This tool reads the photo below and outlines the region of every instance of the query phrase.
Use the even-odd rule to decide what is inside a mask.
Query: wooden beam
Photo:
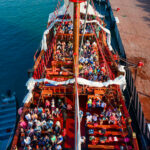
[[[110,129],[114,128],[115,129],[126,128],[126,126],[112,125],[96,125],[98,126],[90,125],[88,123],[87,127],[88,125],[88,128],[94,128],[92,129],[97,128],[101,128]]]
[[[109,145],[90,145],[89,143],[88,148],[93,149],[115,149],[115,146]]]

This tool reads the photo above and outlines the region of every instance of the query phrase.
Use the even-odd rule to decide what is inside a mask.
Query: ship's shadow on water
[[[33,57],[36,50],[39,46],[42,35],[42,34],[32,32],[25,29],[23,29],[18,26],[5,21],[6,20],[0,20],[0,68],[1,72],[0,77],[0,93],[4,93],[6,90],[11,89],[11,90],[16,92],[20,105],[22,102],[22,100],[25,95],[27,91],[26,90],[25,84],[28,79],[27,72],[27,70],[33,66]]]

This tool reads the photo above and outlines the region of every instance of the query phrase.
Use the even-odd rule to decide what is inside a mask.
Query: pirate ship
[[[122,92],[125,86],[125,72],[123,66],[120,65],[117,55],[111,46],[111,38],[110,31],[104,27],[106,26],[102,15],[97,12],[92,1],[70,0],[71,1],[65,0],[63,6],[49,15],[49,19],[47,29],[44,33],[42,41],[41,51],[35,54],[35,58],[34,71],[32,76],[27,83],[28,93],[24,100],[24,105],[11,147],[12,150],[17,149],[38,149],[54,149],[58,150],[65,149],[114,149],[127,150],[131,149],[138,150],[138,145],[135,134],[132,129],[130,117],[127,110]],[[56,5],[60,7],[60,2]]]

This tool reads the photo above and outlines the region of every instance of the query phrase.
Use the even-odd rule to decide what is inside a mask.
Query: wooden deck
[[[87,146],[91,149],[114,149],[118,146],[125,146],[127,142],[123,139],[129,135],[130,135],[129,145],[136,150],[138,150],[138,145],[134,139],[131,135],[133,132],[128,112],[125,105],[119,85],[113,85],[109,87],[98,88],[88,87],[82,87],[80,84],[79,89],[79,100],[80,108],[83,112],[83,123],[81,120],[81,134],[85,137],[86,141],[83,145]],[[58,108],[57,104],[59,105],[63,112],[59,117],[52,119],[55,123],[57,118],[61,119],[63,115],[63,121],[61,127],[66,129],[66,134],[64,137],[64,148],[74,149],[75,143],[75,116],[76,112],[75,105],[75,99],[73,91],[73,85],[62,85],[52,86],[45,82],[35,85],[33,92],[33,96],[31,102],[37,107],[43,107],[42,111],[44,112],[46,108],[45,107],[46,100],[50,102],[51,106],[48,106],[48,110],[52,113],[51,115],[53,116],[54,107]],[[48,79],[58,81],[64,81],[68,78],[73,78],[72,72],[73,64],[73,60],[67,57],[69,56],[72,57],[72,55],[61,54],[65,59],[60,58],[56,57],[60,53],[54,53],[59,49],[56,47],[58,43],[59,36],[66,37],[69,35],[67,34],[63,35],[59,34],[55,40],[54,44],[51,49],[47,50],[43,56],[41,51],[40,60],[36,60],[41,63],[39,65],[37,62],[38,68],[34,75],[37,75],[37,79],[46,77]],[[110,58],[114,55],[106,51],[102,51],[100,46],[94,50],[96,50],[96,55],[101,56],[99,59],[95,59],[93,62],[96,68],[95,62],[99,65],[99,63],[104,62],[108,65],[106,73],[111,73],[113,78],[117,77],[116,71],[120,72],[110,64],[111,62]],[[96,98],[93,100],[91,109],[87,107],[87,103],[89,99],[88,94],[90,97],[97,96],[100,100],[100,104],[106,106],[99,106],[96,108],[93,103],[93,102],[97,100]],[[99,116],[99,120],[96,121],[94,125],[92,120],[91,123],[94,126],[87,126],[89,122],[85,119],[88,112],[91,113],[91,117],[95,113]],[[19,130],[17,130],[13,143],[14,148],[17,144],[20,146],[18,141]],[[104,143],[105,141],[101,136],[112,136],[114,141]],[[106,116],[107,120],[103,121],[105,114],[104,110],[108,111],[109,108],[111,111],[111,116]],[[109,118],[115,114],[117,116],[117,109],[121,114],[121,118],[115,117],[115,121]],[[86,34],[92,38],[89,39],[91,43],[96,42],[100,42],[92,37],[95,34]],[[103,134],[98,128],[105,128],[108,130]],[[94,141],[89,139],[90,134],[95,135]],[[62,104],[58,103],[60,96],[63,100]],[[93,129],[95,133],[90,133],[89,130]],[[98,145],[93,144],[93,142],[97,141]],[[54,98],[56,106],[53,106],[52,101],[54,104]],[[92,54],[92,48],[90,48],[90,54]],[[102,124],[97,126],[95,128],[95,124]],[[87,66],[83,61],[84,66],[88,68]],[[109,119],[113,121],[112,123],[108,121]],[[84,78],[88,77],[85,73]],[[71,109],[68,109],[68,106],[71,106]],[[63,71],[65,67],[67,71]],[[74,57],[77,55],[73,53]],[[102,79],[101,82],[106,81]],[[82,97],[80,93],[84,94]],[[105,58],[103,55],[105,52]],[[67,59],[67,61],[61,61]],[[123,120],[126,120],[125,124]],[[43,133],[48,133],[47,131]],[[137,147],[135,149],[135,144]],[[67,41],[67,37],[65,40]],[[67,72],[71,72],[71,74]],[[47,117],[45,120],[47,121]],[[55,134],[54,132],[51,133]]]

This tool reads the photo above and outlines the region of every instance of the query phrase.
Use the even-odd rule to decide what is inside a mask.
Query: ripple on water
[[[37,48],[39,48],[40,43],[43,33],[46,28],[49,13],[55,10],[57,4],[57,0],[34,0],[30,1],[26,0],[1,0],[0,5],[0,11],[1,9],[0,16],[0,72],[1,70],[0,77],[0,93],[4,92],[8,89],[12,89],[12,90],[16,91],[17,95],[21,104],[22,100],[26,93],[26,89],[25,84],[27,80],[27,69],[32,68],[33,62],[33,57],[35,52]]]

